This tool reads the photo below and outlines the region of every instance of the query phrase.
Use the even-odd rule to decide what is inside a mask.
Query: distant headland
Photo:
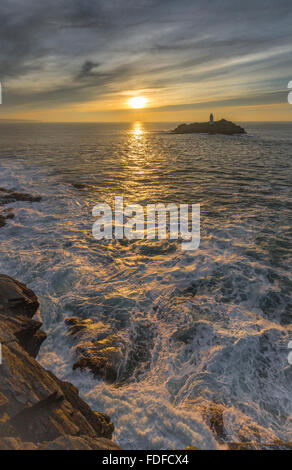
[[[231,135],[240,134],[247,134],[244,128],[224,119],[217,121],[213,121],[213,116],[211,113],[209,122],[197,123],[186,124],[182,124],[176,127],[171,133],[180,134],[196,133],[219,134]]]

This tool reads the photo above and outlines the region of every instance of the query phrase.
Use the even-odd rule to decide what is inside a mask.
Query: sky
[[[65,0],[0,0],[0,79],[2,86],[2,104],[0,108],[0,119],[17,119],[51,121],[160,121],[185,122],[207,120],[211,111],[217,120],[222,117],[237,121],[292,121],[292,106],[287,103],[288,82],[292,80],[292,0]],[[147,98],[146,108],[139,110],[130,109],[128,101],[137,95]]]

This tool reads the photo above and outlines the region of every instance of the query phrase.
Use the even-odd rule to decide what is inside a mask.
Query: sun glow
[[[145,97],[141,96],[131,98],[128,102],[129,106],[134,109],[140,109],[145,107],[147,103],[147,99]]]

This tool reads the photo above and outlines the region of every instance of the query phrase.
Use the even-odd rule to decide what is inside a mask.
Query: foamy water
[[[215,404],[224,408],[225,441],[252,440],[258,430],[258,438],[267,443],[278,437],[287,441],[292,439],[292,367],[288,363],[288,342],[292,339],[291,218],[292,141],[290,125],[247,125],[248,136],[171,135],[163,132],[175,125],[135,125],[78,125],[12,124],[0,126],[1,164],[0,186],[43,196],[41,203],[12,203],[16,216],[0,232],[1,247],[0,270],[26,283],[40,297],[43,328],[49,335],[38,356],[41,363],[64,379],[72,381],[93,408],[108,413],[116,426],[115,438],[123,448],[154,449],[172,449],[194,445],[205,449],[220,448],[223,444],[208,426],[207,410]],[[93,206],[99,202],[112,203],[114,195],[124,195],[125,201],[143,204],[164,202],[201,204],[201,245],[195,252],[183,252],[179,242],[157,241],[96,241],[91,234]],[[88,373],[72,370],[72,344],[66,333],[65,318],[72,315],[104,322],[119,336],[124,346],[118,387],[96,380]]]

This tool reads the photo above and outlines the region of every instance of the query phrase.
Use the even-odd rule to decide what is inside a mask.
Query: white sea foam
[[[48,337],[41,349],[39,358],[43,365],[76,384],[92,407],[109,414],[116,426],[115,437],[123,448],[163,449],[182,448],[191,445],[201,448],[219,448],[223,445],[210,423],[210,410],[218,405],[224,422],[224,441],[255,440],[270,442],[277,437],[289,441],[292,436],[292,369],[287,360],[288,352],[287,345],[292,336],[289,314],[292,279],[281,258],[283,252],[287,261],[292,258],[288,245],[290,212],[288,206],[282,206],[288,197],[284,171],[274,176],[273,193],[267,190],[265,179],[254,182],[256,173],[245,172],[236,159],[238,149],[247,156],[264,143],[234,140],[233,157],[239,166],[236,174],[226,165],[223,181],[215,183],[210,165],[214,165],[215,179],[220,177],[220,171],[212,159],[207,170],[198,163],[202,175],[201,186],[196,192],[205,198],[206,208],[202,215],[202,237],[200,249],[192,253],[182,252],[177,242],[157,241],[95,241],[91,234],[91,209],[101,193],[91,178],[81,172],[83,186],[77,190],[69,181],[76,180],[76,173],[67,175],[64,162],[50,156],[40,164],[30,157],[17,156],[1,159],[0,186],[44,196],[40,203],[13,202],[16,217],[0,230],[1,249],[0,270],[28,284],[41,299],[41,314]],[[129,357],[125,354],[121,370],[131,370],[126,381],[117,386],[98,381],[86,372],[72,371],[72,344],[66,334],[65,318],[73,315],[104,322],[122,338],[126,353],[132,348],[141,324],[144,333],[143,344],[148,354],[147,365],[129,368]],[[157,170],[161,170],[162,160],[176,153],[168,149],[172,144],[178,152],[186,138],[187,143],[181,152],[185,167],[191,165],[187,150],[193,144],[189,137],[150,136],[143,142],[124,141],[119,134],[109,148],[116,146],[123,158],[117,163],[106,161],[105,180],[111,170],[122,185],[133,164],[143,166],[144,172],[132,175],[145,200],[149,197],[146,179],[151,177],[152,166],[151,151],[161,152]],[[234,184],[249,190],[249,202],[254,201],[250,213],[240,190],[231,200],[225,197]],[[95,171],[94,150],[88,148],[80,162],[76,156],[77,174],[83,164]],[[205,156],[210,144],[205,136],[195,136],[194,156],[200,147]],[[168,185],[173,185],[173,175],[164,175]],[[139,152],[151,161],[140,163]],[[175,191],[178,197],[183,188],[177,182]],[[185,191],[190,192],[192,180],[190,176]],[[224,153],[227,143],[218,140]],[[154,150],[153,138],[160,146],[158,151]],[[128,192],[136,193],[128,180]],[[230,204],[234,205],[234,210],[226,217]],[[277,200],[284,213],[277,213]],[[103,180],[103,191],[108,183]],[[74,169],[72,155],[70,165]]]

